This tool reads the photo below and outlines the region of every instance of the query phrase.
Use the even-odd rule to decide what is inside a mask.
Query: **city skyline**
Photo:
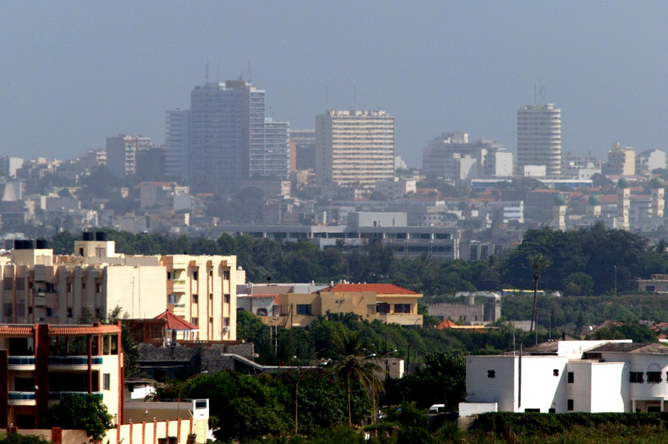
[[[204,81],[207,60],[211,79],[250,78],[268,92],[269,114],[290,122],[292,128],[314,128],[315,116],[329,109],[383,109],[397,117],[397,151],[412,167],[420,164],[421,150],[436,133],[463,131],[482,139],[495,139],[516,153],[515,117],[517,108],[533,103],[535,83],[546,84],[546,101],[562,109],[563,151],[591,152],[602,158],[614,140],[638,150],[664,149],[668,131],[662,124],[668,116],[668,105],[658,100],[667,76],[660,68],[665,62],[663,18],[668,18],[668,8],[657,2],[650,18],[641,9],[620,3],[591,3],[562,8],[555,4],[489,3],[404,6],[398,3],[325,5],[302,3],[275,5],[220,4],[206,2],[186,5],[98,5],[22,7],[9,2],[0,21],[0,54],[5,62],[0,69],[0,130],[4,135],[0,151],[11,155],[72,157],[90,148],[103,148],[105,138],[120,133],[144,135],[159,143],[164,142],[164,110],[188,107],[187,89]],[[126,22],[124,35],[112,32],[118,19]]]

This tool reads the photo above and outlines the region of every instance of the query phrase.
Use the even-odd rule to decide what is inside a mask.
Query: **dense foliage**
[[[49,427],[60,427],[64,429],[68,429],[81,430],[85,431],[91,442],[99,442],[105,435],[107,430],[113,427],[112,422],[112,416],[108,413],[107,408],[99,397],[95,396],[78,394],[64,394],[59,403],[51,405],[49,408],[46,421]]]

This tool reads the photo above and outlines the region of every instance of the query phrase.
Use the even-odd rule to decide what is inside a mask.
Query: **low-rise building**
[[[421,326],[423,322],[423,316],[418,313],[418,300],[423,295],[393,284],[338,284],[314,293],[287,293],[278,295],[281,315],[263,318],[264,322],[270,325],[276,325],[288,328],[307,326],[320,316],[324,316],[329,313],[336,314],[355,314],[368,321],[378,320],[385,323],[393,323],[401,325],[414,325]]]
[[[637,289],[640,291],[647,292],[664,293],[668,293],[668,274],[653,274],[650,279],[636,279]]]
[[[467,403],[462,403],[465,411],[468,402],[484,407],[485,411],[562,413],[573,412],[664,412],[668,407],[668,385],[665,380],[668,369],[668,347],[662,344],[633,343],[629,340],[605,341],[570,341],[563,340],[547,342],[520,352],[491,356],[468,356],[466,379]]]

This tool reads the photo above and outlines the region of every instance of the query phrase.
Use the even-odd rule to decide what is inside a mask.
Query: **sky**
[[[516,112],[520,106],[533,103],[535,83],[544,83],[546,101],[562,109],[562,150],[604,156],[614,141],[642,150],[668,148],[668,2],[660,1],[457,1],[263,1],[58,1],[3,0],[0,4],[0,154],[23,157],[71,158],[89,149],[104,148],[106,137],[127,133],[151,137],[157,144],[165,141],[165,110],[189,107],[190,89],[204,82],[207,61],[211,81],[251,76],[253,84],[267,92],[267,116],[291,122],[291,128],[313,128],[316,115],[328,109],[383,109],[396,117],[396,151],[412,166],[420,166],[422,150],[430,139],[444,132],[467,131],[472,139],[495,139],[516,150]]]

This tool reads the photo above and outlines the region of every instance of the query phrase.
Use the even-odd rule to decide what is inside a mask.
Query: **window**
[[[193,270],[192,275],[192,279],[196,281],[198,280],[198,270]]]
[[[17,304],[16,309],[16,313],[18,317],[24,317],[25,315],[25,301],[19,301]]]
[[[574,373],[572,372],[568,372],[568,383],[574,383]]]
[[[230,325],[230,319],[229,317],[225,317],[224,319],[223,317],[223,326],[225,327],[229,327]]]
[[[16,290],[19,291],[25,290],[25,280],[22,278],[20,278],[16,280]]]
[[[379,313],[383,314],[390,313],[390,305],[386,303],[377,303],[376,306],[376,312]]]
[[[224,280],[229,280],[230,278],[230,271],[228,270],[226,270],[223,272],[223,276]]]
[[[12,303],[5,303],[3,312],[5,317],[12,317],[13,315],[13,307]]]
[[[312,313],[311,308],[311,304],[298,304],[296,310],[298,315],[311,315]]]
[[[176,302],[176,298],[175,294],[170,294],[169,296],[168,294],[168,299],[167,303],[170,304],[175,304]]]
[[[110,390],[110,375],[109,373],[105,373],[104,375],[103,373],[103,390],[108,391]]]
[[[495,371],[493,370],[488,370],[487,373],[487,377],[490,378],[495,378]]]
[[[172,271],[168,271],[167,274],[167,280],[174,280],[175,278],[175,273]]]
[[[193,304],[198,304],[198,294],[193,294],[192,296],[192,300]]]
[[[553,372],[553,376],[559,376],[559,369],[554,369]]]
[[[66,287],[67,285],[67,292],[70,293],[73,291],[73,286],[72,282],[67,282]]]
[[[269,315],[268,314],[267,308],[258,308],[256,311],[256,315],[259,316],[265,317]]]
[[[567,410],[569,411],[573,411],[574,409],[574,400],[572,399],[568,399],[567,402]]]
[[[151,325],[150,328],[150,338],[153,339],[161,339],[163,336],[163,330],[161,325]]]
[[[394,313],[406,313],[410,314],[411,312],[411,304],[395,304],[394,307]]]
[[[79,256],[84,256],[84,248],[79,248]]]
[[[656,371],[649,371],[651,372],[647,372],[647,382],[650,383],[658,383],[662,382],[661,373],[662,372]]]
[[[653,285],[647,285],[646,287],[646,291],[650,292],[654,292],[655,290],[655,286]]]
[[[197,317],[193,317],[191,323],[196,326],[200,325],[198,323],[198,319]]]
[[[540,409],[538,408],[526,408],[525,411],[527,413],[540,413]]]
[[[13,288],[13,282],[12,278],[5,278],[4,281],[4,290],[12,290]]]
[[[644,381],[644,376],[643,372],[632,371],[631,373],[630,371],[630,382],[633,383],[643,383]]]
[[[47,307],[46,310],[46,315],[47,317],[51,317],[52,315],[52,308]]]
[[[549,408],[548,412],[551,413],[556,413],[556,409],[554,408]]]
[[[224,294],[224,303],[229,304],[230,302],[230,294]]]
[[[72,318],[73,316],[73,309],[71,308],[67,308],[67,316],[68,318]]]
[[[96,283],[96,293],[102,293],[102,284],[100,283]]]

